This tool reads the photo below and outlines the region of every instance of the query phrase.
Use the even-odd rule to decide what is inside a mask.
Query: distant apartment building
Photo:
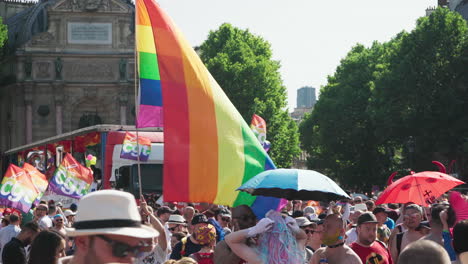
[[[297,108],[313,108],[316,102],[316,99],[315,88],[308,86],[306,86],[299,89],[298,88],[297,95]]]
[[[316,97],[315,88],[310,86],[306,86],[297,90],[297,105],[293,112],[290,114],[293,119],[298,123],[302,120],[305,114],[311,112],[316,102]]]

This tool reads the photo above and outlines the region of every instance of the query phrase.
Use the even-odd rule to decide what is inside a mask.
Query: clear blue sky
[[[327,75],[333,74],[340,61],[347,53],[354,44],[359,43],[369,46],[375,40],[382,42],[390,39],[402,30],[410,31],[414,29],[417,18],[425,15],[426,8],[437,5],[437,0],[321,0],[292,0],[286,1],[268,0],[157,0],[164,10],[169,14],[185,35],[189,42],[194,46],[200,45],[207,37],[210,30],[216,30],[222,23],[227,22],[239,28],[246,29],[270,42],[273,50],[273,58],[281,62],[281,73],[284,84],[288,91],[288,104],[291,112],[296,105],[296,90],[304,85],[316,87],[318,91],[327,81]]]

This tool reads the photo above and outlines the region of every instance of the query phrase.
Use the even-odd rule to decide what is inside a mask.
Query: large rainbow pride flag
[[[265,212],[271,209],[278,209],[285,203],[280,199],[260,196],[254,197],[246,193],[235,191],[239,186],[262,171],[275,168],[273,163],[247,124],[204,65],[198,56],[168,15],[152,0],[136,0],[136,38],[139,68],[141,101],[138,126],[152,126],[143,124],[163,123],[158,117],[163,105],[164,133],[164,158],[163,194],[165,201],[194,202],[205,202],[233,206],[244,204],[251,205],[258,217],[263,217]]]

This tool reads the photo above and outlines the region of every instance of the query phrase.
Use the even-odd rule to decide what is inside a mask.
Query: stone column
[[[16,69],[16,76],[18,81],[23,81],[25,78],[25,68],[24,70],[25,59],[22,57],[18,57]]]
[[[126,91],[126,86],[122,86],[119,94],[120,112],[120,124],[123,125],[127,125],[127,110],[128,98],[128,94]]]
[[[32,123],[33,117],[32,100],[33,102],[33,90],[32,85],[29,85],[25,87],[24,94],[25,114],[25,134],[26,144],[32,143],[33,135]]]
[[[54,86],[55,108],[55,116],[56,130],[56,134],[58,135],[63,133],[63,84],[55,84]]]
[[[57,135],[62,134],[63,130],[62,121],[62,106],[61,102],[59,105],[56,101],[56,108],[55,106],[56,116],[56,133]]]

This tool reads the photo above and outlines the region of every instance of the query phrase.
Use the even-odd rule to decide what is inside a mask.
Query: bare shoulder
[[[326,247],[321,247],[314,252],[314,253],[321,254],[319,253],[324,253],[326,251]]]
[[[216,246],[214,252],[214,263],[219,264],[239,263],[241,259],[231,250],[225,241],[220,241]]]
[[[362,264],[362,262],[358,255],[349,247],[347,246],[345,246],[346,250],[346,255],[347,263],[352,264]]]
[[[311,260],[310,258],[309,264],[319,264],[320,258],[323,256],[325,256],[325,249],[327,248],[320,248],[316,250],[312,256]]]

